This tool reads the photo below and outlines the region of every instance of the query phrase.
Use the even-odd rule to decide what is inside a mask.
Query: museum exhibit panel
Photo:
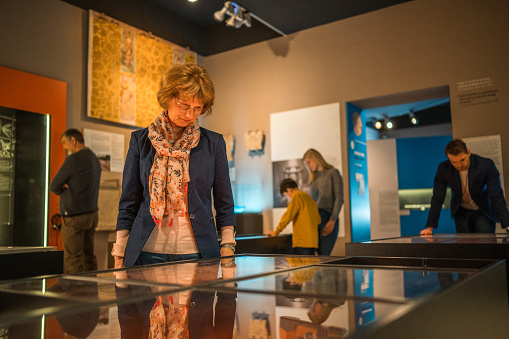
[[[414,338],[447,337],[495,337],[509,330],[505,265],[501,260],[436,259],[369,257],[336,258],[332,257],[268,255],[238,255],[231,257],[194,260],[72,275],[58,275],[0,282],[0,330],[7,338],[61,338],[63,332],[79,337],[96,338],[145,338],[162,334],[178,337],[201,338],[300,338],[310,336],[317,338],[392,338],[404,336]]]

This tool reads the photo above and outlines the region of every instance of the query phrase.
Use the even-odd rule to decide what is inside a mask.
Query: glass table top
[[[489,244],[509,244],[509,234],[472,234],[464,233],[462,234],[436,234],[429,236],[413,236],[383,239],[374,240],[359,242],[365,244],[414,244],[437,243],[453,243],[476,244],[484,243]]]
[[[196,261],[189,261],[181,263],[150,265],[142,267],[111,271],[99,272],[95,272],[79,275],[82,277],[93,277],[98,279],[115,280],[123,280],[145,282],[152,284],[159,284],[196,285],[205,284],[226,279],[242,279],[248,277],[291,268],[309,265],[330,262],[338,259],[331,257],[320,257],[272,256],[259,256],[241,255],[234,258],[226,259],[215,258],[211,259]]]
[[[267,294],[257,294],[244,292],[234,293],[223,293],[215,291],[194,290],[185,295],[165,294],[142,298],[134,302],[124,302],[107,304],[95,307],[85,307],[79,310],[54,312],[45,316],[28,318],[8,326],[0,325],[0,329],[9,337],[30,338],[68,338],[63,333],[80,338],[163,338],[162,334],[169,338],[280,338],[287,334],[298,332],[309,338],[340,338],[372,325],[403,308],[404,305],[383,302],[347,301],[343,299],[316,299],[312,298],[296,301],[291,298]],[[354,324],[349,319],[349,309],[357,309],[359,314]]]
[[[0,333],[21,333],[20,337],[61,338],[62,332],[88,338],[122,338],[147,338],[150,331],[152,338],[163,332],[190,338],[247,338],[268,332],[274,338],[296,332],[321,338],[338,338],[367,329],[388,317],[403,313],[417,304],[467,280],[483,269],[483,267],[466,268],[457,261],[459,269],[447,265],[423,266],[419,260],[402,262],[399,268],[365,257],[357,261],[350,258],[325,257],[241,255],[233,258],[190,261],[68,276],[55,276],[0,282]]]
[[[338,267],[328,266],[311,266],[250,279],[237,281],[233,284],[219,282],[213,286],[230,288],[239,291],[247,291],[280,294],[286,295],[290,298],[298,299],[303,297],[310,298],[326,298],[359,299],[397,303],[404,303],[437,293],[463,281],[475,274],[479,270],[473,269],[440,269],[396,268],[390,269]],[[380,293],[373,293],[373,286],[378,286]]]

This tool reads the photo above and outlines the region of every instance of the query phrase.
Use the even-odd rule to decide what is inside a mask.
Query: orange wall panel
[[[43,114],[51,115],[50,165],[50,180],[54,177],[63,162],[65,158],[65,154],[61,146],[60,137],[66,128],[66,100],[67,84],[64,82],[0,66],[0,106]],[[48,232],[48,245],[52,246],[56,246],[60,249],[62,248],[60,234],[52,229],[50,221],[48,220],[49,227]],[[49,206],[49,217],[59,212],[58,204],[59,200],[58,196],[50,193]]]

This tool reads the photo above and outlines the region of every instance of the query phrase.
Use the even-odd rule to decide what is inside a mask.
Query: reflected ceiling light
[[[382,128],[382,124],[381,121],[376,121],[374,125],[377,130],[378,128],[378,130]]]
[[[410,111],[409,113],[409,117],[411,121],[411,122],[413,125],[417,125],[419,122],[419,121],[415,115],[414,112]]]
[[[255,19],[266,26],[282,36],[287,36],[285,34],[259,17],[240,6],[236,2],[230,1],[225,1],[222,9],[214,13],[214,19],[219,22],[223,22],[227,14],[229,17],[224,23],[229,27],[240,28],[243,24],[247,27],[251,27],[251,16]]]

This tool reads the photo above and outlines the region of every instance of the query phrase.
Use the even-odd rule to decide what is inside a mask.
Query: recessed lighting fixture
[[[187,0],[190,2],[196,2],[198,0]]]
[[[390,119],[388,115],[384,115],[384,122],[387,129],[392,129],[394,127],[393,123]]]
[[[409,116],[410,119],[412,124],[415,125],[416,125],[420,122],[419,121],[415,115],[412,111],[410,111]]]

